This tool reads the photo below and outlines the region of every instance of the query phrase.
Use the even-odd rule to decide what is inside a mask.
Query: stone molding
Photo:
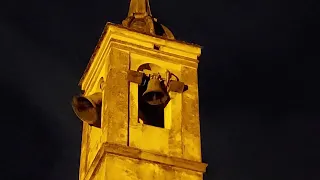
[[[111,154],[121,156],[127,157],[140,160],[143,161],[148,161],[154,163],[158,163],[158,164],[170,166],[178,168],[186,169],[194,171],[203,173],[207,171],[206,170],[207,164],[200,162],[192,161],[180,158],[166,156],[149,152],[143,151],[143,150],[127,146],[117,144],[109,143],[107,142],[102,145],[96,156],[87,173],[86,172],[85,180],[90,180],[92,176],[99,167],[101,164],[101,162],[107,154]]]

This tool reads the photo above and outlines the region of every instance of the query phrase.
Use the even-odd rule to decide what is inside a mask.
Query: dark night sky
[[[209,164],[205,179],[226,180],[314,180],[319,179],[319,132],[319,92],[318,67],[315,62],[319,60],[319,44],[317,24],[319,21],[316,13],[320,11],[315,0],[304,1],[266,0],[255,1],[215,0],[193,0],[151,0],[151,8],[154,16],[170,28],[178,39],[199,44],[204,47],[199,66],[200,107],[203,155],[203,160]],[[77,84],[86,66],[106,22],[120,23],[126,16],[128,8],[128,0],[93,0],[89,1],[59,0],[33,1],[7,0],[0,4],[1,83],[2,105],[2,122],[0,134],[2,139],[1,156],[3,167],[0,179],[7,180],[29,179],[34,180],[78,180],[79,155],[81,134],[81,123],[74,115],[70,105],[71,96],[79,92]]]

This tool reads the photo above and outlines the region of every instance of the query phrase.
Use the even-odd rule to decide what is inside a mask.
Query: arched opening
[[[156,87],[154,85],[149,83],[150,81],[150,76],[149,78],[148,76],[144,78],[143,82],[138,88],[138,107],[139,111],[138,113],[139,123],[141,123],[153,126],[164,128],[164,111],[166,104],[166,103],[159,104],[157,105],[153,105],[149,104],[143,96],[146,91]],[[143,72],[146,74],[150,74],[155,73],[160,74],[161,78],[165,76],[165,70],[158,66],[153,64],[148,63],[141,65],[138,69],[138,71]],[[161,87],[166,94],[166,91],[164,87],[164,81],[160,81],[158,87],[157,85],[158,90]]]

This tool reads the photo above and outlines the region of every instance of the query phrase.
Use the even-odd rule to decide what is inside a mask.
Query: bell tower
[[[202,51],[199,46],[176,40],[170,30],[152,17],[148,0],[131,0],[127,18],[120,25],[107,23],[83,76],[79,84],[84,93],[73,97],[72,106],[76,115],[83,121],[83,125],[79,180],[192,180],[201,180],[208,164],[202,163],[199,112],[197,71],[198,59]]]

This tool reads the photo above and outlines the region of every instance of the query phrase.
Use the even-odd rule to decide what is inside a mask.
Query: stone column
[[[103,111],[104,115],[103,116],[103,132],[104,132],[103,136],[107,136],[106,139],[107,142],[119,144],[124,145],[128,145],[128,108],[129,110],[128,104],[129,84],[127,80],[127,71],[129,68],[129,52],[113,48],[112,47],[109,57],[109,70],[106,79],[106,83],[103,100],[103,103],[105,103]]]
[[[188,90],[182,93],[182,144],[183,158],[196,161],[201,162],[201,145],[200,130],[199,111],[198,90],[197,69],[184,66],[183,65],[181,73],[182,74],[181,81],[188,85]]]

